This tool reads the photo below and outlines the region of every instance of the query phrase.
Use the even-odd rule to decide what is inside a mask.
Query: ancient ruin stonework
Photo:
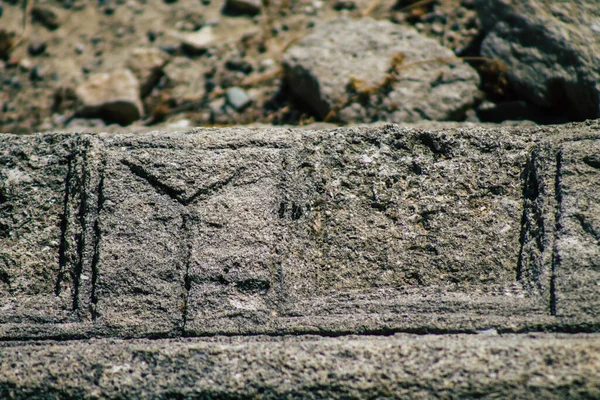
[[[526,374],[524,360],[546,354],[553,360],[569,348],[581,353],[581,392],[558,392],[554,395],[588,396],[598,389],[597,369],[600,358],[597,334],[527,336],[527,331],[596,332],[600,329],[600,243],[599,182],[600,124],[592,121],[580,124],[536,128],[514,127],[409,128],[394,124],[321,130],[256,128],[212,129],[142,134],[52,134],[0,137],[0,294],[0,394],[26,397],[36,390],[78,397],[122,395],[126,397],[183,395],[254,396],[259,388],[271,396],[364,396],[363,390],[383,390],[381,396],[415,395],[417,386],[339,386],[341,377],[327,379],[317,391],[304,374],[295,386],[281,386],[278,367],[267,373],[279,376],[272,382],[260,375],[243,375],[254,389],[234,385],[225,365],[214,382],[177,384],[183,377],[172,372],[175,360],[190,360],[189,373],[199,379],[204,363],[217,363],[213,352],[197,364],[193,354],[206,352],[214,340],[226,355],[241,345],[249,367],[270,362],[269,348],[284,357],[314,357],[321,351],[334,353],[317,368],[334,368],[342,351],[387,354],[390,345],[396,358],[405,348],[429,358],[436,345],[453,354],[505,347],[504,362],[517,362],[515,374]],[[160,380],[144,389],[115,377],[118,388],[87,375],[91,364],[102,365],[100,375],[127,367],[127,380],[147,367]],[[80,339],[72,348],[83,366],[65,365],[60,379],[54,382],[53,363],[70,347],[50,342],[33,352],[31,344],[47,340]],[[531,386],[498,380],[482,389],[517,395],[530,392]],[[166,369],[141,364],[135,355],[140,351],[159,359],[174,350]],[[412,379],[430,386],[429,393],[445,393],[437,378],[424,376]],[[469,382],[477,382],[480,359],[464,363]],[[411,336],[406,333],[447,333],[448,343]],[[359,369],[351,376],[360,380],[372,361],[356,354]],[[34,374],[19,374],[38,356],[46,366]],[[321,336],[394,334],[373,341],[362,336],[323,340]],[[567,379],[569,361],[561,359],[552,371]],[[463,397],[478,393],[459,385],[447,393]],[[492,334],[473,343],[456,332]],[[413,366],[383,367],[397,378]],[[532,345],[515,353],[520,333]],[[197,339],[214,335],[242,335],[239,339]],[[279,336],[273,339],[244,339],[245,335]],[[301,334],[288,349],[285,337]],[[539,384],[548,391],[556,382],[546,381]],[[160,379],[174,379],[163,391]],[[173,338],[148,343],[147,338]]]

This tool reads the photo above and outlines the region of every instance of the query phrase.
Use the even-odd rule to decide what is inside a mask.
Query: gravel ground
[[[292,93],[282,65],[284,52],[295,45],[318,25],[339,16],[390,21],[394,24],[411,27],[462,57],[478,56],[480,25],[472,0],[411,1],[365,0],[308,1],[304,0],[234,1],[201,0],[102,0],[95,2],[80,0],[6,0],[1,4],[0,31],[0,131],[18,133],[59,130],[80,131],[134,131],[195,126],[224,126],[246,124],[305,125],[328,120]],[[133,116],[124,119],[107,117],[82,107],[82,87],[100,73],[111,72],[124,67],[131,69],[142,85]],[[478,98],[467,111],[452,119],[459,121],[496,122],[513,117],[485,114],[493,102],[514,100],[503,79],[501,66],[493,61],[470,63],[481,75]],[[342,123],[374,122],[357,118]],[[410,122],[389,118],[393,122]],[[116,87],[128,86],[119,82]]]

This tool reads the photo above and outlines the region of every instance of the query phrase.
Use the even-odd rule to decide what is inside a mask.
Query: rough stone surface
[[[533,0],[521,1],[499,0],[476,0],[476,4],[486,34],[481,47],[481,55],[501,60],[507,66],[506,73],[512,85],[519,95],[541,106],[571,111],[575,118],[600,118],[600,10],[597,1],[591,0],[569,2],[552,0]]]
[[[566,136],[560,141],[546,139],[534,147],[526,173],[523,242],[524,255],[521,266],[525,281],[534,282],[531,286],[549,301],[552,315],[580,318],[586,314],[593,317],[600,315],[600,202],[596,188],[600,187],[600,164],[598,156],[600,149],[597,137],[585,135]]]
[[[0,233],[0,324],[33,322],[38,324],[74,321],[73,308],[73,271],[59,270],[61,248],[61,227],[65,222],[65,215],[71,211],[65,209],[65,178],[70,172],[69,165],[72,149],[67,138],[59,135],[33,136],[0,137]],[[56,290],[59,283],[63,290]]]
[[[78,342],[0,343],[0,397],[18,399],[75,398],[169,399],[174,398],[221,398],[252,399],[257,398],[344,399],[385,398],[502,398],[587,399],[600,397],[600,341],[597,335],[556,335],[550,334],[493,336],[481,335],[440,335],[417,336],[402,334],[389,337],[346,337],[342,338],[294,337],[273,338],[269,337],[172,340],[98,340]]]
[[[109,122],[118,123],[122,125],[127,125],[139,119],[143,114],[143,108],[140,97],[140,83],[133,73],[128,69],[120,69],[110,73],[102,73],[94,75],[76,88],[76,95],[83,104],[78,112],[79,115],[87,117],[97,117]]]
[[[441,58],[454,58],[454,53],[408,27],[368,18],[354,19],[341,17],[317,25],[312,32],[286,51],[283,62],[287,80],[293,92],[322,118],[326,118],[331,110],[336,110],[335,119],[345,122],[373,122],[377,121],[410,122],[425,120],[463,120],[466,110],[475,103],[478,90],[479,76],[471,67],[461,61],[435,61]],[[391,71],[394,60],[398,69],[398,79],[387,87],[385,85],[365,98],[350,101],[362,87],[374,87],[380,84]],[[421,64],[409,65],[425,60],[432,60]]]
[[[259,128],[210,129],[142,134],[59,134],[27,136],[0,135],[0,397],[32,398],[65,397],[271,397],[360,398],[369,393],[382,397],[428,396],[571,397],[587,398],[600,396],[598,373],[600,316],[598,217],[600,122],[547,127],[415,128],[387,125],[315,130]],[[194,339],[189,336],[262,334],[275,337]],[[525,333],[538,331],[593,332],[589,335]],[[363,335],[329,339],[309,335]],[[412,336],[406,333],[441,334]]]
[[[56,171],[65,185],[52,187],[45,196],[63,201],[62,209],[56,205],[54,217],[38,229],[58,240],[41,248],[38,235],[20,237],[19,230],[29,222],[27,215],[40,207],[37,197],[12,197],[43,178],[18,166],[3,169],[4,222],[4,237],[19,237],[14,253],[29,249],[27,265],[41,264],[54,285],[30,295],[35,304],[43,304],[45,296],[70,296],[72,319],[34,320],[31,307],[15,298],[4,305],[13,313],[0,328],[0,335],[7,337],[135,336],[270,333],[413,331],[475,331],[491,327],[512,332],[565,324],[576,330],[597,328],[597,240],[594,235],[594,191],[588,195],[578,187],[594,187],[597,123],[559,128],[450,129],[420,130],[390,125],[317,131],[270,129],[195,130],[188,134],[169,133],[141,135],[57,136],[71,148],[63,157],[64,171]],[[537,166],[538,152],[549,154],[579,137],[589,140],[588,153],[569,152],[582,166],[569,164],[561,200],[571,205],[559,215],[566,220],[555,225],[555,195],[548,189],[557,178],[555,166]],[[13,264],[14,256],[6,255],[2,275],[7,292],[34,273]],[[40,150],[20,145],[27,138],[3,136],[3,149],[21,148],[28,157],[40,157]],[[50,302],[41,315],[65,314],[65,306]],[[577,218],[582,218],[585,235],[574,228]],[[10,191],[16,181],[26,188]],[[547,180],[531,181],[531,174]],[[531,199],[535,192],[548,194]]]
[[[205,94],[205,84],[206,80],[204,75],[207,68],[201,68],[187,57],[177,56],[172,58],[170,62],[164,67],[164,73],[168,81],[169,85],[173,87],[172,92],[174,97],[184,100],[191,99],[201,99]]]

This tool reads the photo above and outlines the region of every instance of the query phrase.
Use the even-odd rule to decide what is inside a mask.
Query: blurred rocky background
[[[0,3],[0,132],[139,130],[249,124],[302,125],[317,123],[345,124],[386,122],[455,121],[483,122],[530,121],[539,125],[599,118],[600,68],[600,12],[595,1],[566,2],[547,0],[508,1],[504,0],[173,0],[5,0]]]

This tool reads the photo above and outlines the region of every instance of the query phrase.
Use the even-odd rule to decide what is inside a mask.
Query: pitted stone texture
[[[436,41],[423,37],[411,28],[392,24],[388,21],[378,21],[368,18],[356,20],[348,18],[339,18],[319,24],[313,32],[286,51],[283,61],[287,80],[293,92],[322,118],[326,118],[331,111],[336,110],[334,118],[343,122],[372,122],[376,121],[413,122],[424,120],[463,120],[467,109],[473,106],[477,96],[479,79],[477,72],[462,61],[439,61],[440,58],[452,58],[455,54],[451,50],[441,47]],[[353,78],[370,87],[378,85],[390,71],[392,60],[403,57],[397,81],[370,96],[367,100],[359,99],[346,104],[356,93],[348,86]],[[410,65],[425,60],[432,60],[422,63]]]
[[[187,253],[185,217],[182,213],[182,205],[160,187],[153,186],[155,177],[143,161],[155,154],[152,164],[160,166],[159,150],[153,151],[155,147],[161,147],[162,143],[150,144],[150,147],[133,145],[129,138],[124,140],[104,141],[104,149],[97,149],[103,153],[100,165],[90,165],[90,170],[100,174],[98,216],[96,233],[98,261],[91,316],[108,327],[130,335],[149,334],[179,334],[183,326],[183,313],[185,306],[185,291],[184,286],[186,269],[185,260]]]
[[[541,106],[552,107],[577,119],[600,118],[600,9],[596,0],[569,1],[547,0],[525,0],[521,1],[499,0],[476,0],[476,4],[486,35],[481,46],[481,55],[499,60],[506,64],[506,74],[513,87],[521,97]]]
[[[583,135],[571,136],[565,135],[559,140],[544,140],[534,148],[527,168],[522,256],[519,274],[531,288],[540,292],[549,303],[553,315],[578,320],[595,320],[600,313],[600,205],[597,189],[600,184],[600,163],[597,158],[600,153],[600,138]]]
[[[565,143],[561,148],[558,183],[560,190],[560,229],[556,245],[555,285],[556,289],[556,315],[574,317],[583,312],[590,316],[600,316],[600,197],[594,188],[600,188],[600,141],[596,139]]]
[[[591,399],[599,396],[600,340],[597,335],[536,334],[532,335],[498,335],[488,331],[480,335],[408,335],[325,338],[315,337],[247,337],[170,340],[95,340],[89,342],[0,343],[0,397],[16,399],[49,398],[121,398],[128,399],[263,398],[267,399],[296,398],[360,399],[369,398],[459,398],[463,399],[500,398]]]
[[[595,214],[598,124],[591,123],[548,128],[454,129],[422,130],[394,125],[342,128],[326,131],[239,128],[224,130],[199,129],[188,133],[158,132],[142,135],[60,135],[53,146],[41,148],[40,137],[3,136],[9,168],[1,170],[5,181],[28,175],[19,188],[28,198],[3,189],[2,221],[9,221],[17,241],[2,238],[10,250],[3,267],[3,311],[0,332],[1,338],[118,336],[128,337],[224,334],[343,333],[413,331],[423,332],[476,331],[492,327],[506,331],[541,329],[598,330]],[[33,168],[23,161],[49,153],[62,155],[63,167]],[[5,282],[31,281],[33,276],[44,287],[38,291],[17,293]],[[48,220],[36,213],[52,198],[62,199],[62,206],[51,208]],[[53,275],[51,285],[33,273],[36,262]],[[30,215],[36,215],[36,236],[24,229]],[[44,235],[58,238],[58,245],[46,246],[36,240]],[[10,267],[21,251],[32,261]],[[53,176],[60,176],[49,189],[39,184]],[[557,168],[557,154],[562,154],[561,168]]]
[[[18,136],[0,135],[0,324],[11,323],[53,323],[77,320],[73,312],[74,274],[65,269],[64,260],[60,255],[64,245],[61,236],[61,226],[65,225],[64,214],[71,211],[65,209],[65,179],[69,172],[69,159],[71,155],[71,145],[66,136],[57,135],[29,136]]]

